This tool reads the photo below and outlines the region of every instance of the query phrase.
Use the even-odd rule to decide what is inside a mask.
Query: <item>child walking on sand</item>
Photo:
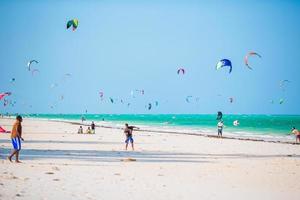
[[[128,147],[128,143],[130,142],[132,147],[132,150],[134,150],[134,144],[133,135],[132,133],[134,128],[140,129],[139,128],[134,126],[129,126],[126,122],[124,132],[126,136],[126,138],[125,143],[126,143],[125,147],[126,151]]]
[[[19,114],[16,118],[16,121],[13,126],[11,134],[11,138],[13,147],[13,150],[10,156],[8,156],[8,160],[11,162],[12,162],[12,158],[15,154],[16,159],[15,161],[16,163],[20,163],[19,158],[19,153],[21,149],[21,140],[24,141],[24,139],[22,137],[22,124],[21,126],[22,120],[22,118]]]

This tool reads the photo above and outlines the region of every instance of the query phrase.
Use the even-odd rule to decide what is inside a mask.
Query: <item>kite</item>
[[[180,74],[180,71],[184,76],[185,72],[185,69],[184,68],[180,68],[177,70],[177,74]]]
[[[262,56],[257,53],[252,51],[251,51],[245,56],[244,60],[245,64],[248,68],[252,70],[252,69],[249,64],[248,60],[249,56],[254,56],[254,55],[259,57],[260,59],[261,57]]]
[[[217,120],[221,120],[223,115],[222,116],[222,112],[220,111],[218,111],[217,116]]]
[[[69,20],[67,23],[67,29],[68,29],[72,26],[73,31],[75,31],[77,29],[78,25],[78,19],[72,19],[73,20]]]
[[[229,99],[230,104],[231,102],[232,104],[234,100],[231,96]]]
[[[279,85],[282,90],[285,90],[286,83],[290,83],[290,81],[288,80],[281,80]]]
[[[53,88],[58,86],[58,84],[57,83],[53,83],[53,85],[52,83],[50,87]]]
[[[133,89],[130,94],[131,94],[132,98],[135,98]]]
[[[72,74],[68,73],[67,73],[63,75],[62,80],[64,82],[65,82],[70,78],[72,77]]]
[[[39,62],[36,60],[30,60],[27,64],[28,71],[32,70],[31,69],[31,64],[34,63],[38,64]]]
[[[216,66],[216,70],[218,70],[226,66],[227,67],[231,67],[229,69],[229,73],[233,72],[232,71],[232,64],[230,60],[227,59],[223,59],[219,61]]]
[[[32,76],[36,74],[37,73],[39,73],[39,70],[37,69],[33,69],[32,72]]]
[[[0,133],[9,133],[9,131],[7,131],[2,127],[0,125]]]
[[[109,98],[111,103],[114,103],[114,101],[111,97]]]
[[[9,103],[9,101],[5,99],[4,100],[4,103],[3,104],[5,108]]]
[[[141,90],[136,89],[135,91],[139,92],[141,95],[144,95],[144,90],[143,89]]]
[[[11,92],[7,92],[3,93],[0,93],[0,100],[1,100],[6,96],[10,96],[11,94]]]
[[[187,96],[185,99],[187,103],[190,103],[190,99],[194,96]]]
[[[279,102],[279,104],[283,104],[284,103],[284,99],[280,99]]]
[[[158,106],[159,104],[159,102],[157,101],[155,101],[155,105]]]
[[[234,126],[238,126],[239,125],[239,121],[238,120],[234,120],[233,123]]]
[[[15,106],[16,102],[17,101],[11,101],[10,99],[9,104],[10,105],[13,107]]]
[[[148,110],[151,110],[152,106],[152,104],[150,102],[148,105]]]
[[[64,78],[63,79],[71,78],[72,75],[70,73],[66,73],[65,75],[64,73]]]
[[[15,82],[15,78],[12,78],[10,81],[10,83],[14,83]]]
[[[101,99],[102,102],[104,96],[104,92],[100,91],[99,94],[99,95]]]
[[[134,90],[132,90],[131,93],[132,98],[135,98],[137,96],[135,95],[137,92],[137,95],[144,95],[144,93],[145,93],[143,89],[142,90],[136,89]]]

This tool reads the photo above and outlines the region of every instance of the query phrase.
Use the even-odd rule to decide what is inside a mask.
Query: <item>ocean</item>
[[[148,130],[156,130],[154,131],[162,130],[183,133],[191,133],[195,134],[200,133],[205,133],[211,135],[216,135],[216,123],[217,125],[216,115],[212,114],[165,114],[154,115],[144,114],[83,114],[85,115],[77,114],[31,114],[27,117],[35,118],[39,118],[52,120],[75,121],[81,121],[82,116],[88,121],[84,122],[88,124],[92,121],[99,125],[103,125],[115,127],[122,127],[126,123],[138,126]],[[294,138],[291,134],[292,127],[300,128],[300,115],[225,115],[223,115],[224,126],[225,124],[223,136],[226,136],[244,138],[251,138],[280,141],[294,141]],[[240,125],[236,126],[233,125],[233,120],[238,120]]]

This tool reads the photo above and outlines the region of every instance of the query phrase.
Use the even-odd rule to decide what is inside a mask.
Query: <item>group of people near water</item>
[[[95,134],[95,126],[94,122],[92,122],[90,127],[89,125],[85,132],[87,134]],[[77,133],[79,134],[83,134],[84,133],[83,128],[84,127],[80,126]]]
[[[22,136],[22,124],[23,118],[19,115],[17,115],[15,123],[14,121],[13,127],[11,133],[11,140],[13,149],[11,153],[7,158],[12,163],[12,159],[15,155],[15,162],[20,164],[19,155],[21,148],[21,141],[25,141],[24,140]],[[126,137],[125,142],[125,149],[127,150],[129,143],[131,144],[132,150],[134,150],[133,130],[135,129],[139,129],[140,128],[134,126],[130,126],[126,123],[124,128],[124,132]],[[296,140],[296,143],[300,143],[300,131],[294,127],[293,127],[291,131],[295,136]],[[222,133],[224,125],[223,121],[221,120],[220,120],[217,125],[218,129],[218,136],[222,138]],[[89,129],[91,132],[95,133],[95,126],[94,122],[92,122],[91,126],[91,130],[88,126],[87,133]],[[83,130],[81,125],[79,129],[81,134],[82,132],[83,134]]]
[[[134,129],[139,129],[138,127],[134,126],[130,126],[126,123],[125,125],[124,132],[126,136],[125,144],[125,149],[127,150],[129,142],[131,145],[133,151],[134,149],[134,144],[133,135],[132,133]],[[92,120],[91,129],[90,126],[87,128],[86,133],[89,134],[95,134],[95,125],[93,121]],[[78,134],[83,134],[83,129],[81,125],[78,130]]]

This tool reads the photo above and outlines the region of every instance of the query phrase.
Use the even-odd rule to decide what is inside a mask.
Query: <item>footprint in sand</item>
[[[56,167],[52,167],[53,170],[57,171],[61,170],[59,168],[55,166]]]
[[[113,174],[119,176],[122,174],[118,173]]]
[[[53,181],[60,181],[60,179],[53,179]]]
[[[55,174],[52,172],[46,172],[45,174],[51,175]]]
[[[121,159],[121,161],[126,162],[136,161],[136,159],[132,158],[123,158],[125,159]]]
[[[10,179],[17,179],[19,178],[15,176],[11,176]]]

